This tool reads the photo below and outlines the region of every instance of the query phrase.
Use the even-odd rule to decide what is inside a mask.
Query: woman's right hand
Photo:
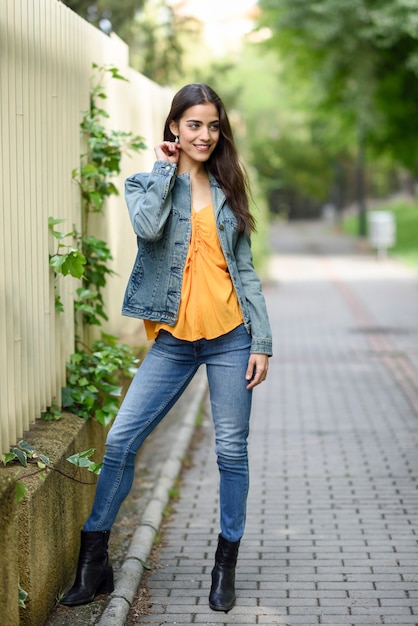
[[[156,146],[154,148],[157,160],[165,161],[177,164],[179,159],[179,155],[180,147],[179,143],[172,142],[168,141],[164,141]]]

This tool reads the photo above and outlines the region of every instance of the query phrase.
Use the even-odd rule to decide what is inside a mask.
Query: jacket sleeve
[[[253,264],[250,237],[245,232],[239,235],[235,249],[235,257],[238,271],[243,288],[250,314],[252,342],[251,349],[252,353],[266,354],[272,357],[272,335],[265,301],[260,280],[256,272]]]
[[[125,183],[125,197],[131,221],[134,231],[140,238],[150,241],[157,241],[162,237],[165,225],[171,209],[171,190],[174,184],[176,176],[176,165],[165,161],[156,161],[151,173],[139,173],[128,178]]]

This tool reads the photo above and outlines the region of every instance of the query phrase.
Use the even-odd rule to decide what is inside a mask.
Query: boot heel
[[[106,571],[105,577],[103,581],[99,587],[97,591],[98,594],[107,594],[113,592],[114,588],[114,585],[113,570],[111,566],[109,566]]]

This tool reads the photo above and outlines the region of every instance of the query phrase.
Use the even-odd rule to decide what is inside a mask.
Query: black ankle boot
[[[215,565],[212,571],[212,584],[209,599],[209,605],[212,610],[228,612],[235,605],[235,569],[240,541],[234,542],[230,542],[219,535],[217,550],[215,556]]]
[[[73,606],[90,603],[98,593],[111,593],[114,589],[113,578],[113,571],[108,556],[107,550],[110,531],[81,531],[81,544],[76,576],[75,581],[72,587],[64,596],[59,603],[68,606]]]

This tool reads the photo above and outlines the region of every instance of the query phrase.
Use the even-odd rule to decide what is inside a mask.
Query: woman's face
[[[175,135],[178,135],[181,149],[180,153],[180,157],[183,167],[186,161],[203,163],[207,161],[214,151],[218,143],[220,135],[220,124],[218,112],[216,106],[212,103],[206,103],[193,106],[185,110],[178,124],[172,122],[170,128]]]

